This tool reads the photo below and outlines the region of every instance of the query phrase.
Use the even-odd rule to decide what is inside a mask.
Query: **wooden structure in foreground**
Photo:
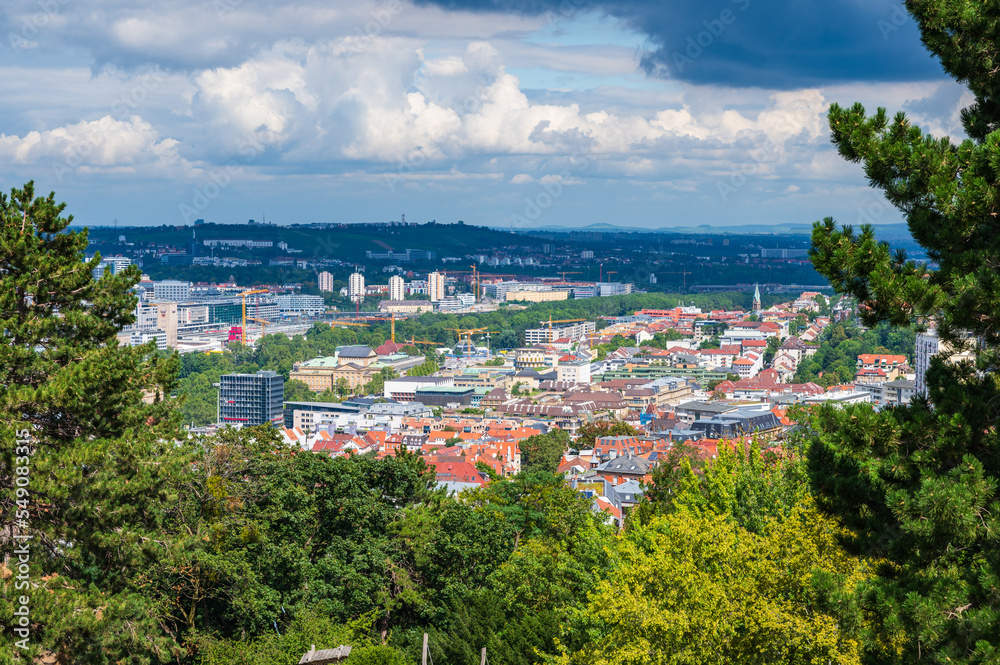
[[[336,648],[317,651],[315,645],[311,645],[311,649],[300,658],[299,665],[325,665],[333,663],[338,663],[348,657],[351,651],[351,646],[342,645]]]

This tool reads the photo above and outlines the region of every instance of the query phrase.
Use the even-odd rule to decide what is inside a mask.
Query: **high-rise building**
[[[282,376],[273,371],[260,370],[254,374],[229,374],[220,376],[218,405],[219,423],[224,424],[238,424],[246,426],[254,426],[268,423],[280,425],[283,421],[283,406],[284,380]]]
[[[396,275],[389,278],[389,300],[395,301],[404,300],[405,296],[405,284],[403,278],[397,275]]]
[[[363,299],[365,294],[365,280],[363,275],[359,272],[355,272],[350,275],[349,279],[348,294],[352,301],[358,301]]]
[[[329,292],[333,291],[333,275],[329,272],[325,271],[318,274],[318,287],[321,292]]]
[[[445,298],[445,280],[444,275],[436,271],[428,274],[428,294],[431,302],[436,302]]]
[[[174,348],[177,346],[179,321],[178,312],[178,306],[176,302],[161,302],[156,304],[157,312],[157,329],[165,332],[166,336],[166,343],[169,348]]]

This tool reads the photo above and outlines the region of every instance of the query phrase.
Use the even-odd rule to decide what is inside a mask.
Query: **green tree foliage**
[[[428,360],[423,363],[409,370],[407,375],[417,377],[430,376],[437,372],[439,368],[437,364],[434,360]]]
[[[996,428],[1000,390],[997,381],[1000,340],[998,316],[1000,237],[996,230],[1000,112],[996,72],[997,8],[991,4],[952,1],[905,3],[920,27],[923,42],[955,79],[968,86],[976,100],[961,113],[968,139],[958,142],[925,134],[901,112],[890,118],[883,108],[868,116],[863,106],[832,106],[828,115],[834,142],[846,160],[863,164],[868,181],[905,215],[910,233],[938,267],[936,271],[877,241],[872,226],[838,228],[831,218],[813,226],[813,263],[838,291],[855,297],[865,325],[887,322],[901,327],[936,320],[940,337],[958,349],[969,349],[977,339],[975,365],[949,366],[936,357],[927,376],[927,398],[906,407],[873,412],[863,407],[821,410],[813,422],[815,437],[810,450],[813,481],[821,506],[856,532],[852,547],[888,559],[881,575],[861,588],[858,596],[864,608],[880,616],[879,633],[904,640],[898,662],[991,663],[1000,660],[1000,556],[1000,502],[996,499],[1000,472],[1000,448]]]
[[[521,453],[521,468],[528,472],[535,470],[545,471],[549,473],[555,473],[562,459],[563,454],[569,447],[569,435],[563,430],[554,427],[547,433],[532,436],[520,442],[519,446]]]
[[[862,354],[883,353],[908,356],[911,360],[914,352],[915,332],[911,329],[894,328],[886,324],[881,324],[863,332],[847,322],[839,322],[826,327],[820,339],[820,346],[815,354],[803,358],[796,370],[794,381],[803,383],[811,381],[826,386],[852,382],[857,372],[857,357]]]
[[[764,355],[764,361],[765,365],[770,365],[782,343],[782,341],[779,336],[775,335],[776,336],[768,337],[767,344]]]
[[[805,463],[786,450],[763,451],[752,445],[734,452],[721,447],[718,458],[702,466],[691,458],[690,451],[680,448],[657,469],[647,494],[651,500],[631,513],[627,528],[609,550],[611,558],[585,608],[573,610],[563,627],[560,663],[861,663],[862,651],[859,636],[864,624],[845,597],[873,574],[873,563],[851,555],[838,541],[849,534],[817,510],[808,492]]]
[[[865,577],[866,567],[837,548],[838,529],[810,506],[802,506],[784,521],[771,520],[763,534],[749,533],[724,515],[694,513],[685,507],[669,515],[655,517],[648,526],[633,527],[615,549],[613,567],[592,593],[586,609],[576,612],[563,634],[568,647],[556,662],[589,664],[716,663],[748,664],[759,663],[861,663],[859,643],[838,625],[838,615],[825,609],[822,595],[811,585],[814,574],[838,578],[851,587]],[[583,634],[589,638],[576,648],[569,645]]]
[[[577,438],[574,443],[574,447],[579,450],[592,449],[596,444],[598,438],[610,436],[636,436],[640,434],[639,430],[622,421],[603,421],[592,423],[585,423],[577,429]]]
[[[160,630],[164,610],[137,584],[141,569],[161,554],[162,502],[170,495],[170,479],[185,468],[185,452],[178,442],[177,422],[165,397],[174,389],[177,364],[173,357],[162,358],[152,345],[137,347],[118,346],[117,329],[132,322],[136,299],[130,290],[141,277],[135,268],[94,280],[91,274],[100,257],[83,262],[88,233],[66,230],[72,218],[61,216],[65,206],[55,202],[54,195],[35,198],[32,182],[0,199],[0,326],[5,340],[0,346],[0,512],[8,549],[11,536],[25,536],[30,551],[27,578],[18,581],[6,567],[0,580],[3,616],[12,618],[18,596],[30,597],[30,635],[27,652],[15,647],[9,621],[0,638],[6,655],[22,654],[30,660],[43,650],[54,651],[63,662],[106,662],[135,658],[137,662],[175,657],[177,644]],[[19,492],[18,477],[27,478],[26,492]],[[150,405],[142,401],[145,391],[156,396]]]

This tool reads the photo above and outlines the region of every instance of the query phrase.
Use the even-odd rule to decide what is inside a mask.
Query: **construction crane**
[[[443,346],[442,344],[435,342],[427,340],[419,340],[412,339],[408,340],[403,340],[403,345],[410,345],[414,346],[418,345],[422,345]]]
[[[479,293],[477,277],[477,265],[473,263],[470,267],[472,268],[472,286],[474,298],[474,302],[479,302]]]
[[[269,290],[265,289],[257,289],[255,290],[251,290],[245,291],[240,294],[242,298],[242,317],[241,340],[241,344],[246,344],[246,324],[247,320],[246,309],[246,296],[256,294],[269,293]],[[259,306],[259,300],[258,302],[258,308]]]
[[[660,271],[661,273],[666,274],[683,274],[683,288],[686,288],[686,274],[694,274],[690,271]]]
[[[246,320],[251,321],[257,322],[261,324],[261,338],[265,337],[266,331],[266,326],[270,323],[266,320],[258,318],[251,317],[247,317]]]
[[[456,332],[459,339],[459,343],[461,343],[463,334],[467,337],[467,341],[470,346],[472,346],[471,338],[473,334],[479,334],[488,331],[488,327],[480,327],[482,328],[464,329],[445,329],[447,330]]]
[[[586,319],[580,318],[576,319],[554,320],[553,321],[550,316],[550,320],[544,320],[540,322],[543,325],[548,324],[551,331],[554,323],[564,323],[579,322],[586,321]]]
[[[579,271],[556,271],[562,276],[562,280],[565,284],[565,276],[568,274],[583,274]]]
[[[391,317],[364,317],[363,320],[368,321],[391,321],[391,341],[395,344],[395,313],[391,313]]]

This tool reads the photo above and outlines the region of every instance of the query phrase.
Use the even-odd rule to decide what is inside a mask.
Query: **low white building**
[[[575,362],[560,363],[556,368],[557,376],[557,380],[561,382],[569,382],[589,384],[591,380],[591,363],[584,361],[573,361]]]
[[[325,303],[322,296],[315,295],[295,294],[287,294],[285,295],[277,295],[275,298],[279,310],[282,315],[293,315],[304,314],[308,316],[315,316],[324,313],[326,309]]]

